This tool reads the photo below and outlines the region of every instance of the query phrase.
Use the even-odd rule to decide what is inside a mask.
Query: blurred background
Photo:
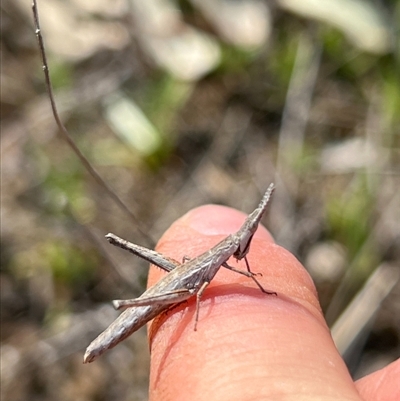
[[[138,296],[145,289],[147,264],[109,245],[103,237],[108,231],[150,248],[176,218],[196,206],[214,202],[251,212],[271,181],[277,184],[271,209],[264,221],[279,244],[292,251],[312,275],[336,343],[355,379],[382,367],[400,356],[400,153],[400,3],[395,0],[301,0],[256,1],[252,0],[112,0],[41,0],[38,5],[59,114],[73,138],[104,179],[132,210],[138,221],[134,221],[119,209],[88,173],[58,133],[49,104],[33,25],[30,0],[2,0],[1,138],[2,173],[1,302],[1,359],[2,400],[147,400],[149,352],[144,328],[88,367],[81,364],[85,347],[119,314],[111,308],[111,299]]]

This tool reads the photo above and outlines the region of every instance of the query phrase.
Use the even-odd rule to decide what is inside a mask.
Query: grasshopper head
[[[273,183],[269,185],[269,186],[258,206],[246,219],[242,226],[236,234],[235,236],[237,241],[237,249],[233,255],[237,260],[241,260],[246,256],[249,251],[251,241],[265,212],[273,191],[275,188]]]

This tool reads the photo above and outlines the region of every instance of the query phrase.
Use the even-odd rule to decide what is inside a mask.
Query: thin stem
[[[153,244],[154,242],[150,236],[139,228],[140,222],[120,198],[102,178],[78,147],[63,124],[60,118],[55,101],[49,70],[45,48],[40,26],[37,1],[33,0],[32,8],[34,19],[35,33],[38,41],[40,53],[41,54],[43,69],[47,91],[49,96],[52,112],[62,137],[67,143],[80,160],[85,168],[98,184],[105,189],[108,194],[123,212],[127,214],[137,227],[139,232],[146,238],[149,243]]]

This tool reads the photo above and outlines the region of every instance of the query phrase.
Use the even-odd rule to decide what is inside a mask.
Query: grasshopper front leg
[[[246,263],[247,271],[242,271],[244,270],[237,269],[229,265],[226,262],[222,264],[222,266],[232,271],[243,275],[252,279],[264,294],[273,295],[277,296],[277,294],[275,291],[271,291],[264,289],[264,288],[261,284],[255,277],[258,273],[253,273],[250,269],[247,259],[247,257],[244,257]]]

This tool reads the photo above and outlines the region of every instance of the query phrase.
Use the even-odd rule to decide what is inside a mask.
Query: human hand
[[[269,399],[302,400],[400,400],[400,360],[358,381],[353,381],[333,342],[321,310],[314,284],[305,269],[293,255],[275,243],[266,229],[260,225],[252,241],[248,258],[251,270],[262,275],[259,279],[265,288],[278,293],[278,297],[265,295],[254,284],[252,280],[223,268],[218,273],[202,297],[197,331],[194,331],[195,298],[170,310],[152,322],[149,332],[151,351],[150,400],[176,401],[191,399],[208,401]],[[208,205],[193,210],[174,223],[159,241],[157,251],[181,261],[184,255],[193,257],[203,252],[240,227],[245,217],[241,212],[225,207]],[[149,279],[149,285],[153,285],[164,273],[159,269],[152,269]],[[230,260],[232,266],[245,269],[243,262],[237,265]]]

